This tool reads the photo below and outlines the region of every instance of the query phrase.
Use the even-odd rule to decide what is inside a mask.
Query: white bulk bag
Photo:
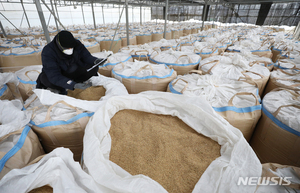
[[[99,66],[99,68],[98,72],[103,75],[107,77],[110,77],[111,75],[111,71],[115,65],[121,62],[133,61],[131,55],[126,53],[122,53],[120,52],[113,54],[112,51],[105,51],[103,52],[93,53],[92,56],[99,58],[105,58],[110,54],[112,54],[102,66]]]
[[[114,96],[124,95],[128,95],[128,93],[124,85],[117,80],[113,78],[106,77],[101,75],[97,76],[99,77],[93,77],[89,80],[91,81],[93,86],[102,86],[105,88],[106,92],[105,91],[105,96],[101,97],[99,101],[90,101],[82,100],[67,96],[54,93],[48,90],[40,89],[35,89],[34,92],[38,97],[40,101],[43,105],[52,105],[57,102],[60,101],[64,101],[73,106],[76,107],[80,108],[87,111],[94,112],[98,109],[102,102]]]
[[[142,61],[131,62],[121,63],[115,66],[112,72],[112,77],[117,79],[124,84],[130,94],[135,94],[144,91],[151,90],[162,91],[166,91],[168,85],[172,80],[176,78],[177,74],[174,70],[169,68],[163,64],[152,64],[148,62]]]
[[[197,97],[189,97],[167,93],[151,91],[147,91],[139,94],[115,97],[102,104],[90,120],[85,130],[84,143],[84,152],[83,156],[84,162],[84,167],[97,183],[108,188],[107,192],[166,192],[161,185],[144,175],[139,175],[133,176],[109,160],[109,156],[111,145],[111,139],[108,133],[111,125],[110,120],[118,111],[125,109],[129,109],[159,114],[176,116],[196,131],[218,142],[221,146],[221,156],[212,162],[203,174],[194,188],[193,192],[207,192],[211,193],[220,192],[254,192],[257,187],[253,186],[237,185],[239,177],[257,176],[261,176],[261,165],[259,161],[251,148],[243,137],[241,132],[232,126],[220,116],[215,113],[211,106],[204,99],[199,101]]]
[[[222,79],[217,76],[209,75],[188,74],[183,76],[178,76],[176,79],[169,83],[168,90],[173,93],[179,94],[183,94],[185,96],[192,96],[203,97],[213,106],[214,110],[224,117],[231,124],[237,128],[241,130],[247,140],[250,141],[252,134],[256,124],[260,117],[261,113],[260,97],[258,95],[258,91],[257,87],[245,82],[223,78]]]
[[[154,63],[161,64],[165,64],[176,71],[178,75],[182,75],[190,71],[190,70],[197,69],[200,62],[201,58],[199,55],[192,53],[188,52],[174,51],[171,49],[169,50],[160,52],[158,51],[153,52],[150,57],[149,60]]]
[[[234,45],[227,48],[227,51],[234,52],[240,52],[243,50],[249,51],[253,54],[260,56],[269,57],[267,58],[272,58],[272,53],[270,49],[269,50],[270,45],[263,42],[258,41],[254,41],[250,39],[246,39],[248,40],[243,40],[235,43]]]
[[[270,79],[265,89],[264,94],[264,95],[271,91],[272,90],[279,87],[280,88],[284,88],[294,90],[300,90],[300,73],[299,69],[285,69],[287,70],[282,69],[278,68],[280,69],[274,70],[271,72]]]
[[[50,185],[53,189],[54,192],[63,193],[92,193],[107,192],[107,189],[100,185],[96,183],[94,179],[84,171],[82,169],[79,163],[74,161],[72,153],[69,149],[65,148],[58,148],[47,154],[40,160],[36,163],[27,166],[21,169],[17,169],[13,170],[6,175],[0,182],[0,189],[4,192],[13,192],[26,193],[32,190],[46,185]]]
[[[5,99],[9,100],[18,99],[23,102],[23,100],[18,88],[19,81],[17,77],[14,73],[8,72],[10,73],[0,73],[0,100],[5,100]]]
[[[298,92],[284,89],[276,89],[271,92],[265,95],[263,99],[262,106],[262,116],[259,122],[251,140],[251,145],[254,150],[262,163],[277,163],[285,165],[291,165],[299,167],[300,165],[300,121],[299,117],[300,113],[300,95]]]
[[[286,70],[287,69],[292,69],[296,68],[300,69],[300,62],[295,60],[289,59],[280,59],[280,61],[279,59],[275,65],[274,63],[274,69],[278,69],[278,68]]]
[[[11,132],[13,132],[18,130],[23,127],[30,122],[31,114],[30,112],[22,111],[23,105],[21,101],[17,100],[7,101],[9,100],[0,100],[0,137],[1,137]]]
[[[20,82],[19,81],[18,87],[24,101],[30,96],[33,94],[32,90],[35,89],[37,83],[36,82],[37,79],[42,70],[42,65],[33,65],[35,66],[30,66],[22,68],[22,69],[15,72]]]
[[[261,96],[263,92],[269,78],[270,72],[267,67],[259,65],[255,65],[250,68],[250,63],[246,58],[239,54],[232,54],[234,55],[215,56],[205,59],[201,61],[199,66],[199,70],[201,70],[205,73],[216,75],[221,77],[236,80],[242,80],[246,81],[250,83],[256,84],[259,89],[259,93]]]

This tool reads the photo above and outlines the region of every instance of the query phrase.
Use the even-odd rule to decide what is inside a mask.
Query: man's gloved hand
[[[80,89],[84,90],[92,86],[92,83],[90,82],[86,82],[88,83],[76,83],[74,86],[74,88]]]

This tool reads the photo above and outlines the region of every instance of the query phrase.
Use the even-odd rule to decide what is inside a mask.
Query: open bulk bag
[[[155,51],[151,54],[149,60],[153,63],[161,64],[165,64],[169,67],[174,69],[177,73],[178,75],[182,75],[190,71],[191,70],[197,69],[201,59],[202,58],[198,55],[193,53],[177,51],[173,51],[171,48],[170,50],[164,51],[163,52]]]
[[[162,91],[166,91],[168,85],[172,80],[176,78],[177,74],[173,69],[169,69],[166,65],[162,64],[152,64],[148,62],[140,62],[136,61],[132,62],[121,63],[115,66],[112,72],[112,77],[117,79],[124,84],[130,94],[135,94],[140,92],[149,90]]]
[[[300,108],[300,97],[299,93],[294,91],[283,89],[282,90],[278,89],[271,92],[264,96],[262,103],[262,116],[260,120],[257,125],[256,129],[251,140],[251,145],[258,157],[262,163],[269,163],[267,162],[277,163],[285,165],[300,166],[300,124],[299,120]]]
[[[27,98],[33,94],[32,90],[35,89],[37,83],[36,82],[37,79],[42,70],[42,65],[33,65],[35,66],[30,66],[22,68],[22,69],[15,72],[15,73],[17,76],[19,81],[18,88],[22,97],[22,98],[24,101],[28,99]]]
[[[259,184],[255,193],[276,192],[299,192],[300,188],[300,168],[288,165],[282,165],[274,163],[264,163],[266,164],[262,164],[262,173],[261,177],[263,178],[262,181],[263,182],[260,186]]]
[[[21,169],[15,169],[9,172],[0,182],[0,187],[1,191],[6,192],[13,192],[24,193],[33,192],[46,193],[59,192],[94,193],[105,192],[107,189],[100,185],[96,183],[94,179],[84,171],[82,169],[79,163],[74,161],[72,152],[66,148],[58,148],[43,156],[40,160],[25,167]]]
[[[105,58],[110,54],[112,54],[102,66],[99,66],[99,68],[98,72],[102,75],[107,76],[105,77],[110,77],[111,75],[111,71],[115,65],[121,62],[133,61],[133,60],[130,54],[125,53],[121,52],[115,53],[113,55],[111,51],[104,51],[102,52],[95,53],[91,54],[95,57],[100,58]]]
[[[183,124],[182,127],[188,125],[195,136],[203,135],[211,139],[221,145],[221,156],[212,161],[201,176],[196,179],[192,184],[176,184],[176,186],[187,185],[190,187],[192,192],[239,192],[244,191],[249,192],[253,192],[256,187],[243,185],[238,187],[237,182],[240,176],[261,176],[261,165],[251,148],[242,136],[242,133],[232,126],[220,116],[216,114],[209,104],[204,100],[199,100],[195,97],[191,97],[176,95],[169,93],[151,91],[147,91],[136,95],[131,95],[115,97],[110,99],[97,110],[89,122],[86,129],[84,139],[84,151],[83,158],[84,166],[88,172],[98,184],[105,186],[109,191],[124,192],[167,192],[165,188],[160,183],[140,172],[136,172],[140,175],[132,175],[121,166],[110,160],[111,154],[115,151],[114,146],[115,141],[111,136],[110,130],[114,127],[120,129],[121,133],[123,127],[118,127],[117,124],[137,126],[143,124],[143,120],[151,121],[153,117],[159,118],[168,115],[168,119],[176,119]],[[190,179],[189,172],[180,170],[182,165],[190,160],[189,158],[192,154],[184,161],[180,162],[180,167],[170,167],[170,172],[177,172],[179,176],[172,176],[166,177],[169,173],[165,169],[161,170],[157,168],[149,168],[149,164],[155,164],[156,159],[163,159],[165,163],[172,164],[182,157],[165,156],[164,152],[167,148],[176,146],[172,142],[161,145],[164,141],[157,141],[157,137],[152,137],[155,146],[157,152],[154,159],[149,159],[145,169],[161,174],[164,180],[170,181],[175,178],[186,178]],[[147,155],[148,151],[139,148],[153,148],[153,145],[138,146],[126,140],[134,150],[131,154],[126,154],[123,158],[128,158],[134,153],[139,151]],[[131,135],[139,141],[146,139],[150,135],[153,136],[156,132],[147,129],[149,135]],[[132,120],[126,118],[128,112],[137,116],[146,114],[148,118]],[[141,164],[139,158],[130,163],[136,168]],[[165,136],[170,138],[177,134],[186,133],[183,131]],[[161,122],[165,123],[170,129],[171,125],[162,118]],[[119,122],[113,117],[115,116],[121,118]],[[166,128],[159,128],[163,132],[167,132]],[[185,147],[181,145],[176,145],[179,149]],[[201,161],[195,161],[195,163],[201,163]],[[159,124],[159,121],[152,121]],[[178,123],[173,126],[178,127]],[[122,134],[127,136],[127,132]],[[199,171],[198,175],[203,172]],[[120,117],[120,113],[124,117]]]
[[[17,77],[14,73],[9,72],[7,73],[0,73],[0,100],[9,100],[18,99],[21,101],[23,101],[22,97],[18,88],[19,81]]]
[[[261,115],[261,106],[259,102],[260,98],[258,95],[258,91],[257,87],[242,81],[232,80],[224,78],[220,78],[214,75],[187,74],[183,76],[178,76],[176,79],[169,83],[168,90],[169,91],[176,94],[182,94],[185,96],[195,96],[200,97],[204,96],[207,101],[212,105],[214,110],[228,121],[232,125],[240,130],[243,134],[246,140],[250,141],[252,134],[257,123]]]
[[[271,91],[276,88],[283,88],[291,90],[300,91],[300,69],[285,69],[287,70],[281,69],[276,69],[278,70],[274,70],[271,72],[270,79],[265,89],[264,94],[265,95]]]
[[[140,33],[142,34],[137,34],[136,37],[137,41],[137,45],[148,43],[150,43],[152,41],[151,38],[152,36],[150,32],[150,34],[146,34]]]
[[[0,55],[0,67],[3,67],[3,71],[7,72],[10,71],[14,72],[25,66],[37,65],[41,65],[42,61],[41,60],[41,50],[35,49],[37,48],[27,47],[22,47],[20,48],[13,48],[4,52]]]
[[[80,161],[82,153],[83,147],[83,138],[85,127],[93,113],[89,112],[85,112],[81,110],[76,107],[70,105],[64,101],[60,101],[50,106],[45,106],[40,103],[38,98],[31,98],[31,97],[27,100],[31,100],[32,104],[29,103],[28,107],[26,109],[33,112],[33,116],[31,122],[33,131],[37,134],[41,141],[42,146],[46,153],[48,153],[58,147],[63,147],[68,148],[73,152],[75,161]]]
[[[104,77],[106,76],[98,75],[100,76],[95,76],[90,78],[89,81],[92,82],[92,86],[94,87],[101,86],[105,89],[105,96],[102,96],[99,101],[89,100],[91,101],[78,99],[66,95],[62,95],[54,93],[48,90],[42,89],[35,89],[34,92],[38,98],[38,105],[33,105],[39,107],[40,103],[44,105],[50,106],[60,101],[64,101],[73,106],[83,110],[91,112],[95,112],[101,104],[104,101],[114,96],[124,95],[128,95],[127,89],[125,87],[122,83],[114,78]],[[34,98],[34,95],[30,96]]]
[[[23,105],[21,101],[17,100],[9,101],[5,100],[5,101],[0,100],[0,164],[0,179],[7,173],[11,170],[17,168],[21,168],[25,166],[34,159],[44,153],[38,138],[27,124],[29,123],[31,117],[31,113],[22,111]]]

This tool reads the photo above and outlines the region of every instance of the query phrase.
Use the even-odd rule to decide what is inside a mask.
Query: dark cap
[[[64,31],[59,32],[58,35],[58,40],[60,44],[63,48],[74,48],[76,44],[76,40],[72,34],[68,31],[62,30]]]

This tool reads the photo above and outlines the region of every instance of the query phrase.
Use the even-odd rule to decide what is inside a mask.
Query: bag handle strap
[[[206,63],[200,66],[201,69],[204,65],[206,65],[212,63],[216,63],[206,72],[209,73],[210,73],[213,68],[220,63],[220,60],[213,60],[213,61]]]
[[[190,57],[191,56],[186,55],[182,55],[180,56],[179,56],[175,62],[176,63],[178,63],[179,59],[183,57],[188,57],[189,61],[189,63],[192,63],[192,61]]]
[[[155,73],[152,66],[149,64],[146,65],[137,70],[134,74],[134,76],[136,76],[138,72],[139,72],[146,69],[148,66],[151,70],[153,75],[155,75]]]
[[[146,57],[149,53],[149,51],[147,50],[137,50],[136,52],[135,50],[135,55],[138,55],[137,52],[147,52],[147,53]],[[139,54],[141,57],[142,54],[143,53]]]
[[[260,105],[259,101],[257,97],[257,95],[256,97],[253,93],[247,92],[242,92],[234,94],[228,102],[228,106],[233,106],[233,101],[234,97],[242,95],[252,95],[255,99],[256,100],[255,105]]]
[[[183,93],[186,89],[188,85],[188,81],[185,80],[181,78],[178,78],[173,84],[172,82],[173,87],[179,80],[181,80],[186,83],[186,84],[182,90],[179,92],[183,94]]]
[[[191,74],[194,73],[201,75],[203,75],[203,72],[200,70],[191,70],[187,73]]]
[[[238,81],[243,81],[252,85],[255,85],[258,89],[259,87],[256,81],[252,80],[254,79],[250,77],[249,78],[245,77],[239,77]]]
[[[278,65],[279,67],[281,63],[292,63],[294,65],[293,68],[293,69],[297,68],[295,63],[291,61],[289,62],[282,61],[278,61]]]
[[[200,54],[200,50],[196,48],[195,47],[193,51],[195,54],[197,50]]]
[[[272,92],[275,91],[279,91],[283,90],[287,91],[293,95],[294,96],[293,99],[296,100],[297,100],[298,97],[300,97],[300,93],[299,95],[296,91],[284,88],[280,87],[278,87],[274,89],[273,88]]]
[[[29,72],[38,72],[36,73],[40,74],[40,72],[36,70],[30,70],[25,72],[25,76],[31,81],[33,81],[28,75]]]
[[[150,54],[152,55],[155,51],[156,53],[157,54],[152,57],[154,59],[158,54],[159,56],[159,52],[156,50],[152,50],[154,51]]]
[[[282,108],[287,107],[294,107],[300,109],[300,106],[298,105],[290,104],[288,105],[283,105],[279,107],[278,108],[273,114],[274,117],[276,117]]]
[[[73,109],[75,109],[78,114],[82,113],[82,111],[78,110],[78,108],[73,106],[69,104],[64,101],[59,101],[55,103],[51,106],[50,106],[48,110],[45,118],[45,122],[47,122],[51,121],[51,119],[50,115],[51,111],[56,105],[60,103],[65,105]]]
[[[255,64],[264,63],[265,67],[268,67],[268,64],[272,64],[270,62],[264,61],[253,61],[249,63],[250,68],[251,67]]]
[[[252,78],[250,76],[246,74],[247,72],[260,76],[262,78],[266,77],[256,72],[248,71],[250,70],[246,70],[241,72],[245,77],[250,78]]]
[[[298,72],[297,72],[293,74],[294,73],[289,73],[285,71],[282,69],[278,68],[277,70],[281,72],[290,76],[293,76],[297,74],[300,74],[300,69],[296,68],[290,69],[293,70],[298,70]]]
[[[283,80],[296,82],[300,82],[300,80],[294,79],[281,78],[277,78],[275,77],[272,79],[279,80]],[[292,84],[292,86],[293,86],[293,85]]]

